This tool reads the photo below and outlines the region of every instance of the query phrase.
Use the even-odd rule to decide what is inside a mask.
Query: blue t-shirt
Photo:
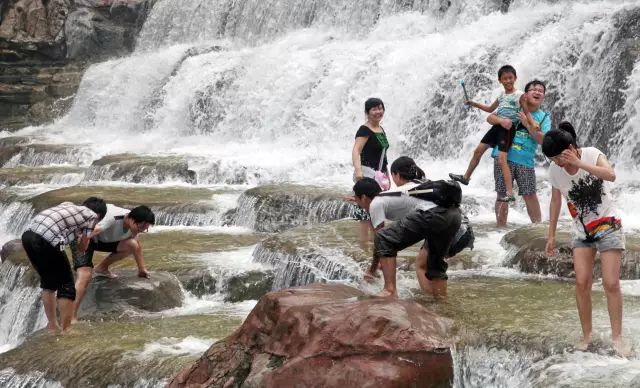
[[[516,132],[511,146],[507,156],[507,160],[513,163],[533,168],[538,144],[525,128],[520,127]],[[550,114],[539,109],[538,111],[531,113],[532,118],[540,125],[542,133],[545,134],[551,129],[551,123]],[[498,157],[498,149],[496,145],[492,152],[492,157]]]

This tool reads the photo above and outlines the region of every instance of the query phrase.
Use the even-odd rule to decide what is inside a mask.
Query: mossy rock
[[[143,156],[132,154],[117,154],[105,156],[94,161],[91,165],[87,173],[86,180],[118,180],[136,183],[163,183],[167,181],[181,181],[192,184],[196,184],[196,173],[188,168],[188,163],[184,159],[174,156]]]
[[[72,332],[66,336],[53,336],[43,330],[34,334],[18,347],[0,355],[0,364],[5,368],[13,368],[16,374],[42,373],[44,378],[59,382],[66,387],[95,387],[111,385],[124,386],[134,386],[142,379],[160,381],[173,375],[183,367],[200,357],[200,354],[189,354],[185,352],[149,353],[151,343],[176,343],[185,338],[209,339],[211,343],[230,334],[242,323],[240,318],[220,315],[192,315],[192,316],[134,319],[121,318],[115,321],[81,321],[72,327]]]
[[[79,312],[80,317],[90,316],[104,318],[110,318],[119,317],[124,313],[139,311],[156,312],[182,306],[183,296],[179,281],[175,275],[164,272],[156,272],[148,279],[138,277],[136,270],[124,270],[119,272],[118,278],[112,279],[101,277],[95,277],[89,284]]]
[[[571,278],[575,277],[571,247],[572,235],[570,231],[571,225],[567,224],[558,225],[555,248],[555,256],[547,257],[545,252],[548,230],[548,225],[534,225],[516,229],[506,234],[501,242],[514,253],[508,258],[507,264],[516,267],[525,273],[548,274]],[[640,235],[626,233],[626,249],[623,255],[620,279],[640,279]],[[596,277],[600,277],[600,265],[599,256],[597,256],[594,272]]]
[[[8,168],[4,168],[0,169],[0,184],[9,185],[9,186],[30,184],[43,183],[48,183],[61,176],[68,174],[83,174],[85,169],[78,167],[22,167]]]
[[[239,302],[247,300],[256,300],[272,290],[274,275],[273,271],[251,271],[231,276],[227,281],[226,288],[227,295],[225,297],[225,301],[230,302]]]
[[[248,190],[242,194],[239,200],[239,207],[231,217],[230,223],[249,227],[257,231],[266,232],[276,232],[297,226],[328,222],[352,216],[354,209],[354,205],[343,200],[345,193],[335,189],[289,184],[279,184],[261,186]]]
[[[37,212],[67,201],[80,204],[89,197],[93,196],[100,197],[117,206],[129,208],[144,204],[154,209],[163,210],[179,209],[186,210],[186,206],[191,206],[193,211],[214,210],[213,204],[207,203],[217,191],[204,188],[170,187],[163,188],[155,187],[128,187],[106,186],[73,186],[50,191],[33,197],[29,201]]]

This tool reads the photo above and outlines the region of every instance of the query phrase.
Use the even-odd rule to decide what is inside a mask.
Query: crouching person
[[[138,269],[138,277],[149,278],[150,276],[144,261],[142,246],[137,239],[138,235],[147,231],[149,227],[155,223],[155,215],[149,207],[142,205],[131,210],[108,204],[106,214],[103,220],[98,223],[90,236],[91,240],[85,252],[78,252],[75,245],[71,245],[75,270],[78,272],[76,281],[77,297],[74,305],[72,322],[77,321],[77,316],[81,303],[93,274],[116,279],[117,275],[109,270],[109,266],[129,256],[133,256]],[[93,267],[93,255],[95,251],[108,252],[108,256],[97,265]]]
[[[397,298],[396,277],[396,253],[424,239],[424,244],[417,258],[416,270],[420,287],[424,292],[433,294],[439,300],[446,296],[447,277],[446,272],[448,265],[444,259],[448,256],[450,247],[461,226],[462,215],[458,206],[440,206],[434,202],[407,194],[421,185],[420,179],[424,179],[424,173],[410,157],[400,157],[390,166],[391,176],[398,188],[392,192],[382,192],[375,179],[364,178],[357,182],[353,188],[358,205],[369,212],[373,228],[376,232],[374,243],[374,258],[368,272],[369,276],[374,273],[379,263],[383,273],[384,288],[377,296]],[[385,219],[397,221],[385,228]]]
[[[41,278],[42,298],[50,332],[56,332],[61,330],[61,334],[66,334],[70,327],[74,301],[76,296],[74,280],[69,261],[64,251],[65,245],[73,242],[78,239],[78,248],[81,252],[87,249],[89,242],[89,237],[94,227],[104,216],[106,212],[106,204],[102,199],[91,197],[80,206],[67,202],[45,210],[36,215],[22,236],[22,243],[32,265]],[[58,306],[61,316],[61,327],[58,322],[56,309]]]

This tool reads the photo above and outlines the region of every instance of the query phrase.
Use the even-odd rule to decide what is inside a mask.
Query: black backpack
[[[422,182],[415,187],[404,192],[409,195],[420,199],[432,202],[441,207],[460,207],[462,196],[461,189],[458,183],[454,181],[437,180],[435,181],[427,180],[429,181]],[[403,192],[384,192],[377,195],[379,196],[401,196]]]

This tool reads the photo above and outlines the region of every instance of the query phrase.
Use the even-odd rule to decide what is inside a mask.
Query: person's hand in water
[[[555,252],[554,251],[555,239],[551,238],[550,237],[547,241],[545,248],[545,252],[548,258],[554,256]]]

